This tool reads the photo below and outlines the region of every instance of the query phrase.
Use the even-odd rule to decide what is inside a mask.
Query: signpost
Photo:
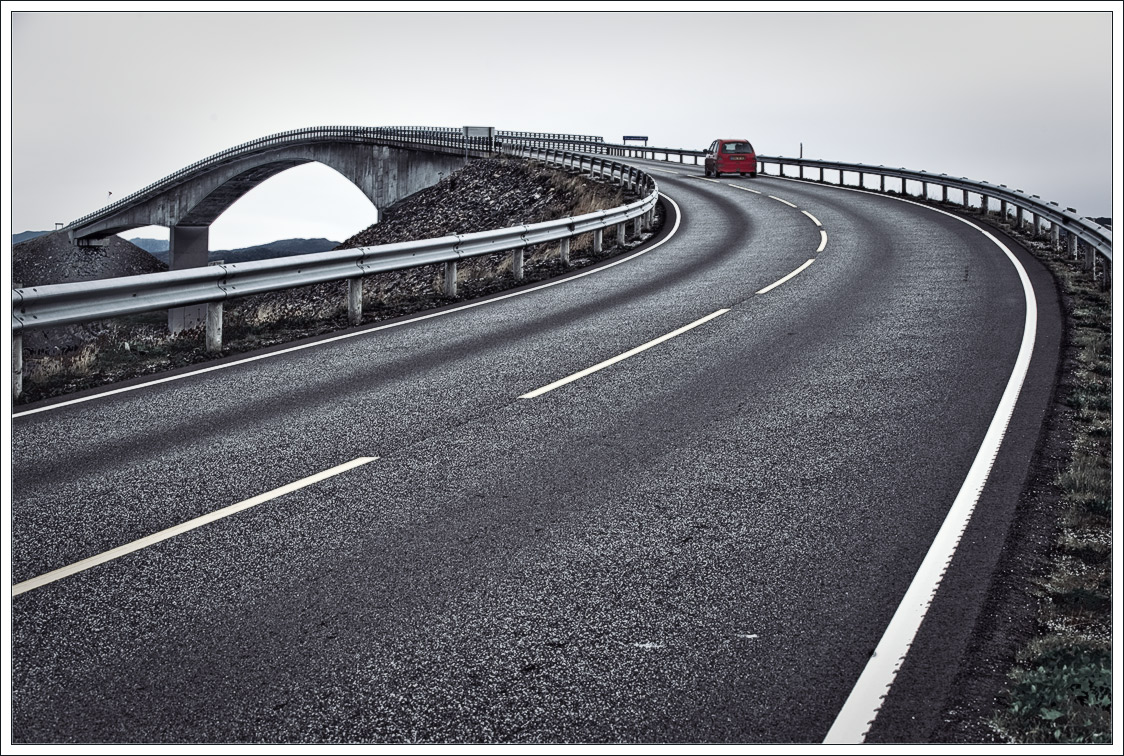
[[[494,152],[495,127],[467,126],[463,126],[463,132],[466,140],[465,149],[467,158],[468,148],[468,139],[475,138],[484,138],[488,140],[487,143],[489,152]]]

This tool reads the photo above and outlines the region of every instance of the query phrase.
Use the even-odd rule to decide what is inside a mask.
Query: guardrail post
[[[603,229],[596,229],[593,233],[593,254],[600,254],[603,249]]]
[[[633,234],[634,237],[640,237],[642,234],[642,223],[643,215],[638,216],[634,219]]]
[[[455,261],[449,261],[444,264],[444,274],[443,289],[445,296],[452,297],[457,297],[457,262]]]
[[[1024,226],[1024,210],[1020,205],[1016,209],[1016,226],[1017,230],[1021,232]]]
[[[1066,240],[1067,238],[1067,249],[1072,258],[1077,260],[1078,254],[1077,239],[1076,235],[1071,232],[1067,231]]]
[[[1008,213],[1009,215],[1008,202],[1005,200],[1000,200],[1000,214],[1002,222],[1007,223],[1008,221]]]
[[[946,205],[949,201],[948,196],[948,186],[942,184],[942,203]]]
[[[879,191],[884,194],[886,190],[885,183],[886,177],[884,174],[880,174],[880,182]]]
[[[1056,223],[1052,222],[1050,235],[1051,237],[1051,248],[1055,253],[1059,251],[1061,247],[1060,238],[1060,226]]]
[[[1036,213],[1032,213],[1033,238],[1038,239],[1042,233],[1042,217]]]
[[[559,245],[559,259],[564,265],[569,266],[570,264],[570,238],[567,237],[560,240]]]
[[[798,177],[802,180],[805,178],[804,175],[804,166],[802,163],[799,167]]]
[[[986,195],[981,195],[981,206],[980,211],[983,216],[987,217],[989,210],[989,197]]]
[[[512,251],[512,269],[514,280],[522,280],[524,276],[524,248],[519,248]]]
[[[223,311],[223,301],[206,303],[206,324],[205,328],[206,348],[207,353],[220,353],[222,349]]]
[[[22,372],[23,368],[22,353],[22,333],[17,333],[13,335],[12,344],[12,381],[13,399],[18,399],[22,393]]]
[[[1091,271],[1095,277],[1095,261],[1096,257],[1094,248],[1091,245],[1085,244],[1085,259],[1083,267],[1085,271]]]
[[[625,221],[617,224],[616,228],[617,232],[616,239],[616,243],[618,247],[623,247],[626,240],[625,235],[626,237]]]
[[[965,211],[969,210],[969,193],[966,189],[962,189],[962,204]]]
[[[347,279],[348,322],[352,325],[357,325],[361,323],[362,315],[363,277]]]

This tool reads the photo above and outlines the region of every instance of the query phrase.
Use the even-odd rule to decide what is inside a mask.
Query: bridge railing
[[[600,138],[563,135],[554,135],[553,144],[571,150],[603,154],[620,157],[656,160],[661,159],[666,162],[674,162],[685,163],[688,157],[692,158],[692,163],[697,165],[701,157],[705,156],[705,150],[699,150],[606,142]],[[672,161],[673,156],[679,159]]]
[[[226,264],[120,278],[16,289],[12,291],[13,335],[13,393],[17,398],[22,392],[22,332],[190,305],[207,304],[206,333],[207,350],[221,351],[223,302],[235,297],[294,288],[329,281],[348,281],[348,321],[356,325],[362,318],[362,277],[376,273],[443,263],[445,294],[456,296],[457,260],[493,253],[512,252],[512,268],[520,279],[525,248],[557,240],[561,259],[568,264],[571,238],[592,232],[595,250],[600,250],[605,229],[616,226],[618,244],[625,242],[627,223],[633,222],[636,236],[652,224],[659,191],[654,179],[639,168],[601,157],[564,151],[509,146],[503,148],[504,153],[606,178],[635,192],[641,198],[622,206],[578,216],[482,232],[394,244],[365,247],[236,264]],[[425,138],[444,139],[431,133]]]

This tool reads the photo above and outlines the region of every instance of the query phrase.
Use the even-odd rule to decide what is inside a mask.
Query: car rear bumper
[[[757,171],[757,164],[755,159],[741,161],[731,160],[724,160],[717,164],[718,170],[725,172],[743,172],[748,173]]]

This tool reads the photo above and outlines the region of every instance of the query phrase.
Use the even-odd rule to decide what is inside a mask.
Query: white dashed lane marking
[[[11,589],[13,597],[113,560],[242,511],[327,479],[344,472],[376,460],[378,457],[361,457],[243,501],[209,513],[156,533],[17,584]]]

